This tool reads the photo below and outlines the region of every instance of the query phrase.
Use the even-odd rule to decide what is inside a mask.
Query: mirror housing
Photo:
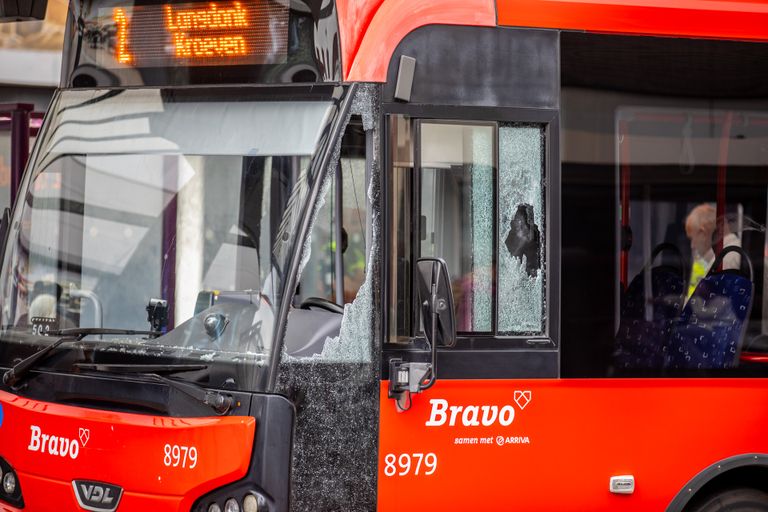
[[[446,262],[440,258],[421,258],[417,260],[418,282],[418,289],[425,335],[431,346],[439,345],[449,347],[456,346],[456,333],[455,310],[450,278]],[[435,326],[431,320],[436,315]]]

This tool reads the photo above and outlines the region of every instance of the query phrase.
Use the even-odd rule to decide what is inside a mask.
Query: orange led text
[[[121,8],[116,8],[113,13],[113,18],[117,26],[117,53],[116,57],[118,62],[126,65],[132,61],[132,57],[127,48],[127,42],[128,20],[125,10]]]
[[[210,3],[205,9],[180,9],[174,10],[170,5],[165,6],[166,22],[166,27],[173,37],[175,56],[182,58],[193,58],[231,56],[231,57],[247,55],[248,51],[244,35],[232,34],[231,29],[235,29],[248,27],[248,10],[241,6],[241,2],[232,2],[231,7],[221,8],[215,3]]]

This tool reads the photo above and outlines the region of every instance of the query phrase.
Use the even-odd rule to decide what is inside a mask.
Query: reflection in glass
[[[129,91],[63,91],[49,113],[53,126],[41,141],[23,206],[17,212],[17,229],[11,232],[2,281],[2,324],[7,332],[31,332],[42,323],[47,329],[100,327],[149,330],[146,306],[152,298],[168,301],[168,324],[154,345],[205,351],[206,357],[236,358],[244,354],[264,361],[268,355],[276,314],[282,299],[282,284],[295,235],[295,225],[305,207],[309,178],[306,171],[330,112],[331,102],[273,102],[243,101],[236,105],[194,93],[137,90]],[[207,315],[223,314],[227,321],[222,333],[209,337],[201,327]],[[176,350],[173,357],[187,357]],[[123,340],[132,345],[142,340]]]

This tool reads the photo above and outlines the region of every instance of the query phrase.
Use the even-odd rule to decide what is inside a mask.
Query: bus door
[[[457,509],[464,506],[485,510],[509,510],[510,496],[545,493],[533,468],[552,453],[545,418],[552,410],[546,403],[558,376],[558,189],[557,33],[453,27],[430,27],[418,30],[400,46],[393,63],[402,55],[416,60],[410,101],[385,102],[386,164],[386,331],[380,393],[380,438],[378,460],[378,510]],[[445,286],[437,284],[439,314],[435,330],[432,326],[430,267],[435,260]],[[402,90],[396,67],[391,65],[389,90]],[[452,490],[471,489],[471,498]]]
[[[379,458],[380,504],[384,510],[394,510],[404,491],[409,498],[425,493],[441,501],[438,489],[458,483],[490,489],[489,504],[505,495],[504,487],[491,483],[513,457],[521,462],[534,454],[536,437],[525,417],[536,407],[537,391],[526,378],[557,377],[557,348],[553,338],[557,325],[556,301],[550,300],[553,284],[549,279],[552,256],[549,219],[552,209],[548,162],[556,148],[552,135],[558,131],[556,114],[488,113],[475,112],[465,118],[413,117],[394,113],[387,118],[390,138],[389,217],[392,248],[387,252],[390,285],[388,330],[389,335],[384,353],[390,380],[381,387],[381,438]],[[430,319],[420,281],[426,258],[439,258],[445,262],[456,339],[434,337],[438,354],[432,370],[435,384],[424,392],[403,391],[394,380],[405,372],[416,373],[428,363],[431,344],[425,335]],[[467,474],[466,467],[488,468]]]

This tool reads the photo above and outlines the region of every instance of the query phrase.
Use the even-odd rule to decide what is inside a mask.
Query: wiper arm
[[[204,405],[211,407],[219,415],[224,415],[232,408],[234,401],[232,396],[221,392],[208,390],[195,383],[178,381],[161,375],[158,373],[178,373],[188,371],[207,369],[207,365],[184,364],[174,365],[133,365],[76,363],[75,368],[100,372],[142,375],[165,384],[191,397]]]
[[[15,365],[4,373],[2,379],[4,384],[11,387],[15,386],[40,361],[48,356],[52,351],[65,342],[80,341],[87,336],[104,334],[122,335],[144,335],[156,337],[161,334],[153,331],[141,331],[122,329],[96,328],[71,328],[48,332],[52,335],[59,336],[51,344],[41,349]]]
[[[10,387],[14,386],[35,366],[37,362],[45,358],[56,348],[65,342],[72,341],[80,341],[83,336],[61,336],[53,341],[51,344],[39,350],[15,365],[3,374],[3,383]]]

